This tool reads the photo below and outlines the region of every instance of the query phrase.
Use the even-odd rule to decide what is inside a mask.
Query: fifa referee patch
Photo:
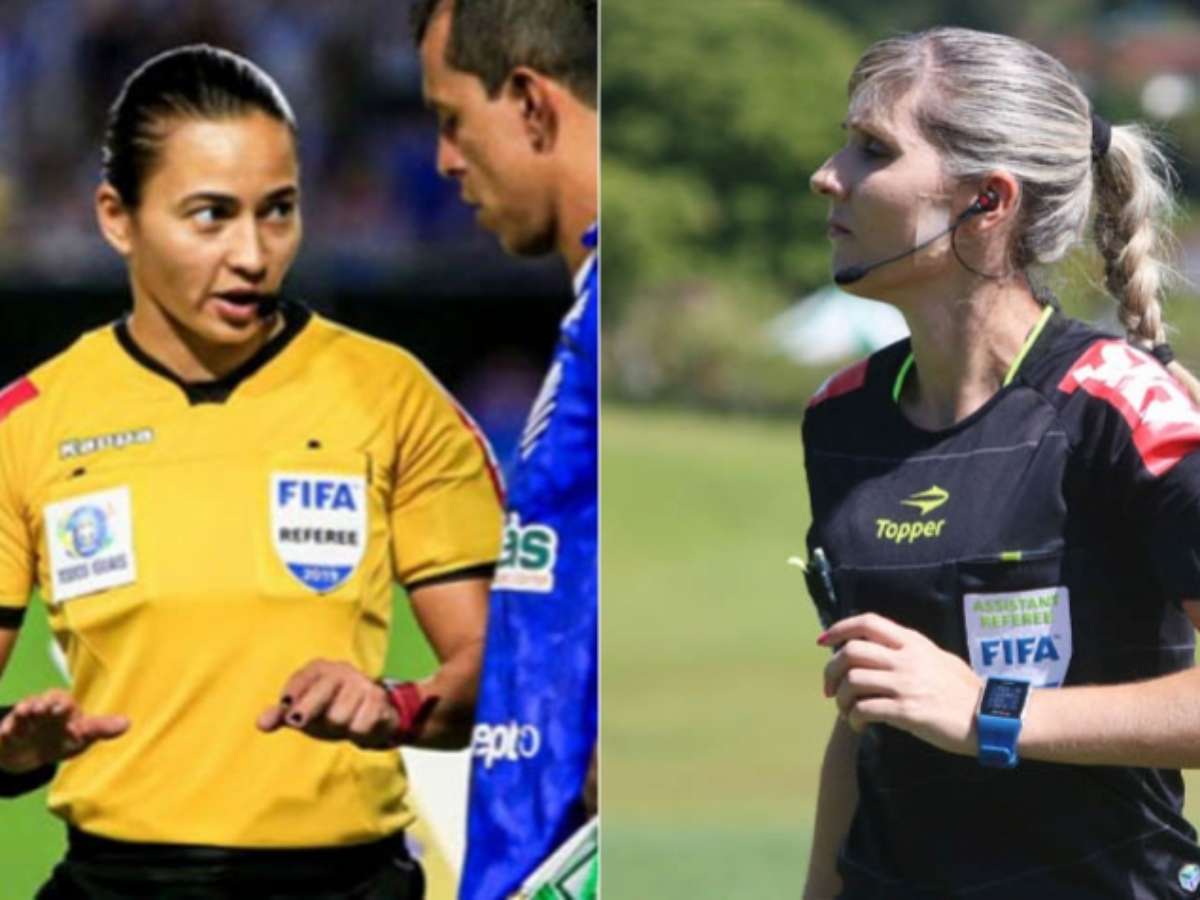
[[[367,537],[366,488],[365,477],[314,473],[272,473],[270,485],[271,531],[275,550],[290,572],[305,586],[319,593],[332,592],[346,582],[361,562]]]
[[[52,599],[56,603],[134,582],[136,578],[136,566],[133,546],[130,490],[124,486],[79,496],[49,504],[44,509],[45,530],[49,553]]]

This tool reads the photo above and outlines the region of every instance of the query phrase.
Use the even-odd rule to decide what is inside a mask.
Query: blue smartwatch
[[[1013,768],[1018,764],[1017,744],[1031,687],[1029,680],[1003,677],[989,677],[984,685],[976,717],[978,741],[978,758],[981,765],[996,768]]]

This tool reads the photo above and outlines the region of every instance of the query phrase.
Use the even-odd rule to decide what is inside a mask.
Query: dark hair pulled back
[[[136,208],[141,200],[141,188],[157,164],[169,120],[182,118],[199,119],[233,118],[258,110],[284,123],[295,135],[297,126],[290,105],[274,80],[255,64],[227,50],[201,44],[178,47],[150,59],[129,76],[109,111],[102,153],[104,179],[116,190],[125,206]]]

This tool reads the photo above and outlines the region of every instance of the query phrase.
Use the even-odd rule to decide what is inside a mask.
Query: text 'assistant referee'
[[[274,547],[289,571],[307,587],[319,593],[334,591],[348,580],[362,560],[366,538],[367,519],[365,496],[365,480],[363,476],[289,472],[272,474],[270,487],[271,529]]]

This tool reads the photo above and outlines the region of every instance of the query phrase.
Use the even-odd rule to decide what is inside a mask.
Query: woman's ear
[[[97,219],[100,230],[107,242],[123,257],[128,257],[132,250],[132,235],[133,223],[131,213],[114,187],[107,182],[102,182],[96,191],[95,202]]]

